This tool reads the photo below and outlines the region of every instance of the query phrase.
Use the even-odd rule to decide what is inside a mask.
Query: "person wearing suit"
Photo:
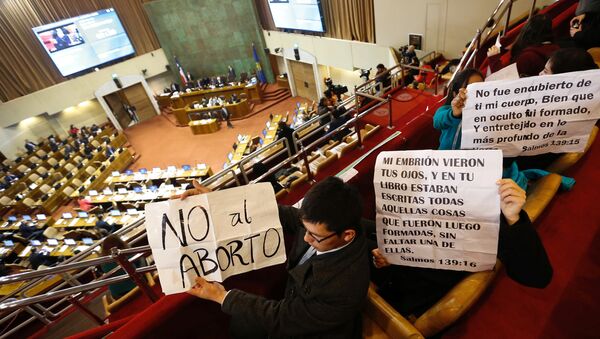
[[[24,146],[28,153],[30,154],[34,152],[37,146],[35,143],[27,139],[25,140],[25,144]]]
[[[105,155],[107,159],[114,155],[116,151],[113,146],[108,145],[106,148],[105,153]]]
[[[313,186],[305,196],[300,210],[287,206],[279,206],[279,217],[285,233],[295,235],[295,242],[288,256],[287,268],[288,276],[284,298],[280,300],[271,300],[236,289],[226,291],[220,283],[208,282],[201,277],[196,278],[196,284],[188,293],[198,297],[220,303],[223,311],[231,316],[230,329],[233,337],[256,338],[276,337],[329,338],[361,338],[361,313],[367,294],[369,283],[369,260],[367,243],[360,224],[362,205],[358,192],[338,178],[329,177]]]

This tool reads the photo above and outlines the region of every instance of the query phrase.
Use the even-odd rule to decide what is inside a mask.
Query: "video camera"
[[[343,93],[344,94],[348,92],[348,90],[347,86],[338,85],[334,85],[332,79],[330,78],[326,78],[324,82],[325,82],[325,84],[328,88],[325,92],[325,97],[331,97],[334,93],[339,99]]]
[[[372,68],[368,68],[370,69],[361,69],[360,71],[360,75],[359,77],[363,79],[366,83],[368,81],[370,76],[370,72]]]

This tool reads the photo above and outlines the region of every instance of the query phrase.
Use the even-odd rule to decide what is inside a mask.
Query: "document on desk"
[[[31,246],[27,246],[19,255],[21,257],[23,257],[28,256],[28,255],[31,250]]]
[[[60,254],[61,253],[65,252],[68,248],[70,246],[66,245],[62,245],[59,250]]]
[[[79,220],[79,218],[74,218],[69,224],[69,226],[75,226]]]

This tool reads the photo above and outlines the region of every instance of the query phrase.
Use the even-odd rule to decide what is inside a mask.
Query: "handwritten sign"
[[[496,181],[501,178],[502,154],[499,150],[480,151],[424,151],[405,151],[381,152],[377,158],[374,180],[376,199],[376,222],[378,247],[391,264],[454,270],[477,271],[489,270],[495,265],[499,230],[500,202]]]
[[[196,276],[202,276],[211,281],[222,281],[230,276],[282,263],[286,261],[283,233],[278,214],[278,210],[272,186],[268,183],[259,183],[190,197],[184,200],[169,200],[145,205],[147,235],[157,267],[162,288],[165,294],[184,292],[190,289]]]
[[[463,110],[461,148],[466,149],[502,149],[505,157],[534,155],[553,152],[583,152],[594,124],[600,117],[600,70],[587,71],[545,76],[530,77],[509,81],[496,81],[470,84],[467,88],[468,97]]]

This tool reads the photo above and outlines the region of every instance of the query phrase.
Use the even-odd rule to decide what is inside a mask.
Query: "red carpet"
[[[537,222],[537,228],[546,248],[554,269],[554,275],[551,283],[546,289],[540,290],[520,286],[502,274],[485,297],[481,299],[471,313],[446,333],[445,338],[598,338],[600,331],[598,316],[600,312],[600,293],[598,289],[600,273],[600,210],[597,202],[600,197],[598,189],[600,182],[598,171],[600,167],[600,146],[598,138],[590,151],[568,174],[578,180],[572,191],[558,193],[551,204]]]
[[[409,89],[404,89],[393,93],[392,100],[392,124],[395,126],[404,114],[415,111],[415,109],[423,112],[431,101],[433,95],[429,93],[417,90]],[[374,110],[372,114],[370,114],[364,118],[364,122],[372,124],[378,124],[383,126],[387,126],[389,121],[389,115],[388,117],[389,107],[387,103]]]

